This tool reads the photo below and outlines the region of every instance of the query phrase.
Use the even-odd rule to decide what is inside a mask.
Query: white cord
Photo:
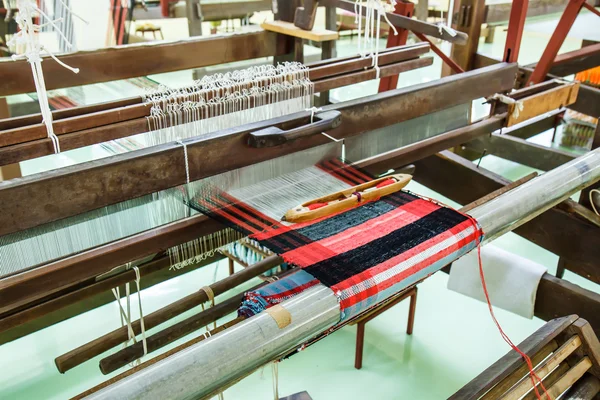
[[[518,118],[520,114],[524,109],[524,105],[522,101],[516,100],[502,94],[496,93],[491,98],[499,101],[505,104],[510,105],[515,105],[515,107],[512,113],[512,117],[516,119],[517,118]]]
[[[138,297],[139,313],[140,324],[141,330],[142,340],[144,352],[144,356],[146,356],[148,352],[147,345],[145,330],[144,316],[142,308],[141,290],[140,283],[141,279],[141,275],[138,267],[134,265],[133,269],[135,273],[136,277],[136,285]],[[141,361],[141,358],[137,359],[138,365]]]
[[[187,145],[181,140],[177,140],[177,143],[183,146],[184,153],[184,157],[186,176],[186,182],[189,186],[190,183],[190,179],[189,166],[188,158]]]
[[[39,33],[42,27],[49,25],[53,26],[69,47],[72,47],[65,36],[55,23],[56,21],[51,20],[37,5],[33,0],[17,0],[17,7],[19,11],[16,18],[20,31],[9,41],[8,45],[25,46],[25,50],[22,54],[12,56],[13,60],[26,59],[30,63],[31,67],[41,112],[47,131],[47,135],[52,141],[55,153],[60,153],[60,142],[53,129],[53,119],[48,100],[47,92],[41,65],[42,60],[41,55],[42,50],[46,53],[60,65],[76,73],[80,71],[76,68],[72,68],[56,58],[50,51],[40,44],[39,39]],[[33,23],[33,19],[36,13],[47,20],[46,24],[38,25]]]
[[[600,213],[596,207],[594,202],[593,195],[595,193],[597,193],[600,197],[600,190],[596,189],[592,189],[589,193],[589,200],[592,208],[595,213],[600,216]]]
[[[278,385],[278,362],[274,361],[272,364],[273,385],[273,390],[274,400],[279,400]]]
[[[314,121],[314,117],[316,112],[319,112],[323,110],[321,107],[317,108],[318,107],[312,107],[304,110],[306,111],[310,111],[311,113],[310,123],[312,124]]]

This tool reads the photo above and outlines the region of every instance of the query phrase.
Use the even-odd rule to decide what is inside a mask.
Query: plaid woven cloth
[[[286,226],[262,214],[243,203],[224,193],[203,201],[205,209],[212,206],[213,215],[226,220],[248,233],[250,237],[280,256],[287,262],[302,269],[302,274],[293,274],[247,295],[239,312],[247,316],[257,313],[294,295],[320,282],[333,290],[340,300],[341,321],[351,318],[391,296],[425,278],[476,247],[483,234],[473,219],[454,210],[408,192],[402,191],[384,197],[378,200],[365,203],[340,213],[313,221]],[[372,179],[362,172],[346,166],[341,168],[334,162],[332,172],[353,185],[359,184]]]

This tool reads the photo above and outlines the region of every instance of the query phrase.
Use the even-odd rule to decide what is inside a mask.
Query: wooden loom
[[[169,260],[160,253],[169,247],[223,229],[219,223],[199,215],[105,245],[0,281],[1,342],[7,342],[109,301],[106,290],[132,280],[134,271],[125,271],[101,280],[95,278],[117,266],[155,254],[159,257],[140,266],[146,284],[151,285],[173,276],[164,272]],[[166,144],[143,152],[114,157],[84,166],[76,166],[0,184],[0,202],[4,211],[0,218],[0,234],[15,232],[185,183],[184,159],[179,145]],[[509,124],[514,112],[498,102],[490,117],[471,124],[359,162],[360,166],[376,175],[412,163],[417,166],[415,179],[462,204],[469,203],[511,183],[451,153],[435,153],[463,144],[486,140],[504,141],[514,146],[506,154],[535,151],[537,156],[527,162],[556,166],[570,159],[566,154],[533,146],[519,139],[546,130],[555,121],[548,117],[512,129],[505,135],[488,135]],[[358,137],[368,131],[400,123],[513,88],[517,65],[501,64],[437,81],[325,107],[324,112],[339,111],[339,125],[325,130],[334,138]],[[79,84],[159,72],[227,62],[268,55],[283,56],[292,50],[291,41],[284,35],[264,31],[259,33],[158,45],[150,49],[133,46],[116,50],[74,54],[69,62],[82,68]],[[192,180],[328,143],[328,139],[310,131],[309,112],[228,130],[221,139],[209,138],[186,140]],[[574,202],[568,200],[518,229],[517,233],[569,260],[593,280],[599,279],[593,263],[598,257],[598,219]],[[144,118],[148,109],[137,99],[55,112],[62,149],[75,148],[141,132],[148,127]],[[588,320],[595,329],[600,329],[600,296],[545,274],[538,292],[535,314],[546,319],[575,312]],[[6,164],[51,153],[51,146],[40,127],[39,116],[0,121],[0,163]],[[311,76],[320,92],[376,77],[373,70],[362,71],[366,62],[356,57],[312,65]],[[430,63],[431,59],[420,56],[428,50],[427,44],[390,50],[380,55],[381,75],[393,75]],[[126,339],[126,330],[119,329],[100,339],[58,359],[59,370],[65,371],[102,352],[97,348],[110,349]],[[249,133],[275,126],[285,130],[307,126],[295,140],[264,150],[249,148],[245,140]],[[512,94],[515,100],[544,104],[540,114],[568,103],[561,102],[549,104],[538,99],[554,96],[556,91],[574,90],[568,84],[552,82]],[[145,317],[147,329],[207,300],[207,294],[201,291]],[[127,57],[156,57],[157,51],[175,55],[163,66],[135,64],[134,68],[98,73],[96,60],[103,59],[109,65]],[[213,293],[221,293],[280,264],[282,260],[271,257],[214,285]],[[237,301],[232,301],[177,326],[178,334],[183,335],[233,311]],[[0,65],[16,78],[2,82],[0,93],[9,94],[27,87],[27,75],[13,62]],[[56,71],[56,80],[48,79],[49,88],[75,84],[74,78],[61,79],[62,72]],[[279,2],[279,19],[291,21],[294,9],[286,2]],[[564,237],[581,237],[580,248],[574,249],[566,245]],[[203,50],[206,57],[200,61],[187,55]],[[219,46],[236,50],[224,53],[218,51]],[[142,180],[129,181],[128,176],[144,176]],[[72,182],[85,182],[85,187],[78,187]],[[567,303],[562,300],[566,295],[574,300]],[[60,201],[61,207],[47,207]],[[238,154],[235,159],[226,154]]]

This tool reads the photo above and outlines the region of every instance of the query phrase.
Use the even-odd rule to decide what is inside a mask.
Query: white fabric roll
[[[492,245],[488,245],[481,248],[481,255],[486,284],[492,305],[531,319],[534,314],[534,308],[537,289],[541,278],[548,269],[541,265],[523,257],[514,254]],[[453,263],[448,284],[449,289],[484,302],[485,298],[480,277],[477,250],[474,250]]]

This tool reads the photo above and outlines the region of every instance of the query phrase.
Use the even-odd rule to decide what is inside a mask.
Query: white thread
[[[592,208],[595,213],[600,216],[600,213],[596,207],[594,202],[593,195],[595,193],[597,193],[600,197],[600,190],[596,189],[592,189],[589,193],[589,200]]]
[[[316,112],[319,112],[323,110],[320,106],[319,108],[313,106],[313,107],[307,109],[304,111],[310,111],[311,113],[310,123],[312,124],[314,121],[314,117]]]
[[[138,297],[139,313],[140,314],[139,318],[141,330],[142,339],[144,354],[145,357],[148,353],[147,344],[145,329],[144,316],[142,308],[141,289],[140,285],[141,277],[139,269],[136,265],[133,267],[136,277],[136,285]],[[137,360],[138,364],[141,362],[141,357]]]
[[[54,27],[63,41],[67,44],[69,48],[72,46],[55,22],[59,22],[61,19],[53,21],[37,6],[33,0],[18,0],[17,5],[19,12],[16,18],[20,31],[9,41],[8,45],[25,46],[23,54],[12,56],[13,60],[26,59],[30,63],[31,67],[43,121],[47,130],[47,135],[52,141],[55,153],[60,153],[60,142],[53,129],[53,117],[49,106],[47,92],[41,65],[42,60],[41,55],[42,51],[46,52],[50,57],[62,66],[76,73],[80,70],[71,67],[59,60],[47,49],[39,43],[39,33],[43,26],[50,26]],[[36,13],[48,21],[44,24],[39,25],[33,23],[33,18]]]
[[[279,400],[278,385],[278,362],[274,361],[272,364],[273,385],[273,390],[274,400]]]
[[[490,97],[492,98],[489,99],[494,99],[508,105],[515,105],[512,115],[513,118],[518,118],[520,114],[524,109],[524,105],[522,101],[516,100],[502,94],[497,93]]]
[[[189,184],[190,182],[189,164],[188,159],[187,145],[181,140],[177,140],[177,144],[178,143],[182,146],[183,146],[184,153],[184,157],[186,176],[186,183]]]

